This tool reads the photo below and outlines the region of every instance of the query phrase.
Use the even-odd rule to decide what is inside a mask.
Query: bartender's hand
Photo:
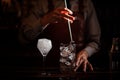
[[[87,51],[83,50],[81,51],[77,54],[76,63],[76,67],[74,71],[75,71],[81,66],[82,67],[84,72],[86,72],[87,69],[91,69],[89,70],[93,71],[93,67],[92,66],[88,60],[87,57],[88,59],[88,55]]]
[[[60,9],[62,8],[58,8],[56,9],[51,12],[46,14],[41,21],[42,25],[45,25],[49,23],[53,23],[61,21],[67,21],[68,20],[72,23],[75,19],[76,18],[72,16],[73,12],[70,10],[66,8]]]

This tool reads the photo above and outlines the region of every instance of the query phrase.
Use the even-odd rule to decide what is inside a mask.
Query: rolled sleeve
[[[88,6],[88,11],[87,15],[88,13],[87,20],[87,29],[88,33],[87,38],[87,43],[88,43],[84,49],[85,50],[87,51],[88,55],[88,57],[92,56],[92,55],[100,50],[100,43],[101,31],[100,27],[96,13],[94,6],[92,2],[90,2],[90,0],[88,0],[89,2],[89,6],[88,4],[89,8]]]
[[[83,50],[87,51],[88,55],[88,57],[92,56],[96,51],[96,49],[89,46],[88,46]]]

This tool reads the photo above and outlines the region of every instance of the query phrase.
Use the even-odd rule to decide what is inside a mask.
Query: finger
[[[68,21],[70,21],[72,24],[75,19],[75,17],[69,15],[61,14],[57,14],[55,15],[59,17],[58,18]]]
[[[86,72],[87,65],[87,61],[85,60],[83,64],[83,71]]]
[[[72,13],[70,10],[66,9],[57,9],[52,13],[58,16],[60,16],[61,19],[61,17],[65,20],[69,20],[72,24],[73,20],[75,20],[75,17],[74,17],[69,14],[73,14]]]
[[[78,57],[76,61],[76,65],[77,67],[82,59],[81,58],[81,57]]]
[[[61,14],[61,16],[62,16],[69,19],[73,21],[74,19],[75,21],[75,17],[74,17],[70,15],[65,14]]]
[[[89,61],[88,64],[88,65],[91,71],[93,71],[93,67]]]
[[[78,66],[76,66],[74,70],[75,71],[80,67]]]
[[[66,12],[67,10],[68,14],[73,14],[73,13],[70,9],[66,8],[64,8]]]
[[[83,59],[79,60],[78,60],[76,64],[75,71],[80,67],[83,62]]]
[[[69,21],[72,23],[73,23],[73,20],[69,19],[65,17],[63,17],[64,20]]]
[[[72,15],[74,13],[72,11],[67,8],[63,8],[65,9],[59,9],[57,10],[61,12],[60,13],[64,14],[68,14]]]
[[[65,11],[61,11],[61,13],[56,12],[57,15],[60,15],[64,18],[68,20],[69,20],[69,19],[73,21],[74,19],[75,21],[75,17],[68,14],[69,13]]]

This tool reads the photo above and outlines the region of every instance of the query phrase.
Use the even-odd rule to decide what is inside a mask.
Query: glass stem
[[[43,56],[43,70],[45,73],[45,66],[46,56]]]

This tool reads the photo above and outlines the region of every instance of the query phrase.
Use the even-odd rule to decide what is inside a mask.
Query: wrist
[[[86,50],[82,50],[84,51],[84,55],[88,58],[88,52]]]
[[[87,58],[88,58],[88,52],[85,50],[83,50],[78,53],[78,57],[82,55],[83,56]]]
[[[41,24],[43,28],[48,24],[49,24],[48,20],[44,17],[40,20],[40,24]]]

